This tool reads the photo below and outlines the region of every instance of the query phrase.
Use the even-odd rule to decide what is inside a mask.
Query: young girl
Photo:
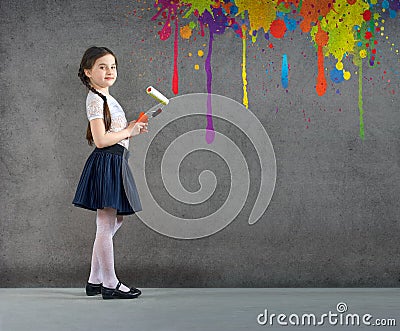
[[[91,47],[84,53],[78,74],[82,82],[89,90],[86,101],[86,109],[89,122],[86,135],[89,145],[94,143],[96,147],[87,160],[80,179],[73,202],[75,206],[97,211],[96,220],[97,229],[93,249],[90,274],[86,287],[86,294],[90,296],[102,293],[103,299],[130,299],[138,297],[141,293],[139,289],[129,288],[121,283],[117,278],[114,267],[113,236],[123,223],[123,215],[129,215],[142,210],[141,205],[134,181],[132,176],[127,176],[132,179],[128,186],[133,192],[128,192],[135,198],[128,200],[125,190],[122,175],[122,166],[129,144],[129,138],[147,131],[147,124],[133,121],[128,124],[123,110],[116,100],[109,94],[109,89],[114,83],[117,77],[117,60],[112,51],[104,47]]]

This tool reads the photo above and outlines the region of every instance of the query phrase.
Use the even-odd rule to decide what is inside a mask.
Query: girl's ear
[[[86,75],[89,79],[91,77],[91,73],[90,69],[84,69],[85,76]]]

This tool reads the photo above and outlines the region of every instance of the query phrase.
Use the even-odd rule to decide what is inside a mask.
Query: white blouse
[[[126,128],[128,124],[125,116],[125,112],[116,100],[111,96],[106,96],[108,105],[110,110],[111,118],[111,124],[110,129],[106,132],[118,132]],[[103,106],[104,102],[102,98],[98,95],[89,90],[86,101],[86,105],[87,117],[89,121],[95,119],[100,118],[104,119],[103,110]],[[127,138],[122,140],[117,143],[128,149],[129,145],[129,139]]]

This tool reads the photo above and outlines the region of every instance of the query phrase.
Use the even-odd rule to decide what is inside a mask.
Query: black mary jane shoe
[[[102,283],[98,284],[93,284],[88,282],[86,285],[86,295],[89,296],[94,296],[100,294],[101,294]]]
[[[120,290],[121,282],[119,282],[116,287],[115,289],[104,287],[101,288],[101,292],[103,299],[133,299],[138,297],[141,293],[141,291],[137,289],[132,288],[129,292],[125,292]]]
[[[137,297],[141,295],[142,292],[140,292],[142,291],[136,288],[132,287],[130,290],[130,294],[131,293],[135,295],[137,295]]]

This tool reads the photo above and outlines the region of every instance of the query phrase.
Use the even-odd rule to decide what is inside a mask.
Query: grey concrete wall
[[[358,80],[355,67],[347,62],[353,73],[352,79],[337,86],[328,80],[328,92],[319,98],[313,87],[316,75],[316,55],[308,36],[297,31],[291,37],[275,42],[275,48],[264,53],[261,48],[267,48],[264,39],[248,46],[248,88],[250,108],[266,129],[274,147],[277,165],[277,183],[271,203],[259,222],[250,227],[247,222],[257,189],[252,187],[245,207],[228,227],[214,235],[196,240],[177,240],[159,234],[146,226],[135,216],[130,216],[115,237],[116,267],[119,277],[126,283],[146,287],[356,287],[399,286],[400,145],[399,78],[399,56],[390,47],[390,42],[400,45],[398,18],[387,22],[384,29],[391,41],[382,40],[379,69],[365,67],[363,81],[365,120],[365,140],[358,137]],[[171,88],[173,40],[160,41],[156,32],[161,28],[150,19],[156,12],[150,3],[127,1],[1,1],[1,132],[0,287],[44,286],[82,286],[87,280],[95,228],[95,213],[74,207],[71,203],[84,162],[91,150],[83,139],[87,123],[84,110],[85,90],[76,75],[84,49],[92,45],[105,45],[116,52],[119,62],[119,79],[112,91],[131,119],[154,105],[154,101],[143,93],[150,84],[172,96]],[[242,102],[241,65],[241,40],[229,32],[215,37],[213,57],[213,92]],[[193,64],[202,65],[204,60],[197,57],[197,49],[207,50],[208,37],[180,40],[180,95],[206,91],[204,70],[194,71]],[[279,64],[282,53],[288,53],[291,66],[288,91],[280,87]],[[198,178],[191,176],[191,168],[182,166],[182,175],[188,185],[196,185]],[[257,161],[250,148],[245,153],[255,169],[250,182],[257,183]],[[212,201],[195,211],[201,214],[221,201]],[[237,134],[237,145],[246,146],[245,137]],[[326,60],[326,65],[334,66],[334,61]]]

